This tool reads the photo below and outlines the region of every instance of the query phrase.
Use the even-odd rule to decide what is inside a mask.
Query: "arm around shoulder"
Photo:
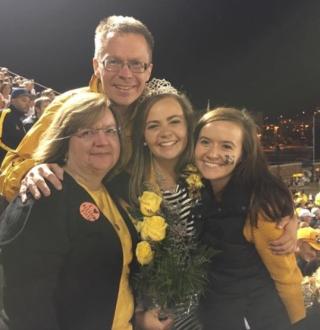
[[[295,254],[281,255],[274,255],[269,248],[269,242],[278,238],[282,235],[284,229],[277,228],[277,224],[275,222],[267,221],[260,216],[258,220],[258,227],[252,227],[248,220],[244,228],[244,235],[246,239],[254,244],[263,262],[275,283],[276,288],[286,308],[291,321],[293,323],[297,322],[305,317],[305,312],[302,289],[301,285],[302,277],[301,273],[296,262]]]

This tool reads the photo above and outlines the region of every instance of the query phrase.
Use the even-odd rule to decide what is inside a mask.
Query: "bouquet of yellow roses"
[[[187,233],[186,223],[180,221],[179,213],[177,209],[173,208],[158,194],[152,191],[144,191],[139,200],[140,208],[135,217],[135,224],[141,239],[136,248],[136,256],[138,261],[141,266],[140,271],[135,277],[134,286],[141,301],[143,301],[147,308],[159,307],[163,311],[168,311],[173,312],[178,309],[180,313],[187,313],[194,304],[196,304],[199,297],[205,290],[207,282],[207,266],[214,252],[204,246],[200,246],[195,237],[191,237]]]

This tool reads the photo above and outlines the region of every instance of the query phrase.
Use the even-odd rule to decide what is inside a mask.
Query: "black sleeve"
[[[24,222],[23,230],[8,243],[2,247],[3,253],[3,261],[5,281],[6,283],[4,295],[4,306],[10,321],[10,330],[59,330],[60,328],[56,312],[55,299],[56,289],[60,272],[63,264],[68,247],[67,221],[65,212],[66,206],[61,199],[59,192],[54,192],[52,196],[48,198],[43,197],[39,201],[35,201],[26,220],[25,215],[14,221]],[[10,211],[6,218],[10,217]]]
[[[13,134],[12,129],[15,128],[15,125],[11,117],[7,115],[4,119],[3,122],[2,133],[1,140],[6,146],[10,148],[14,148],[12,138]]]

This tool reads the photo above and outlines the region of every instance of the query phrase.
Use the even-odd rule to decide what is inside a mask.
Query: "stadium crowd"
[[[28,79],[12,73],[8,68],[0,67],[0,109],[1,113],[0,118],[0,161],[1,163],[7,151],[16,148],[26,133],[38,119],[39,119],[47,105],[55,98],[56,92],[49,88],[45,88],[41,85],[36,83],[33,79]]]

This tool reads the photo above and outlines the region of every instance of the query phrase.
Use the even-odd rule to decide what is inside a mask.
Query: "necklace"
[[[173,182],[172,178],[168,177],[170,176],[165,177],[161,172],[156,164],[154,164],[153,169],[154,167],[155,177],[156,181],[161,191],[175,192],[176,190],[177,185],[175,181]]]

